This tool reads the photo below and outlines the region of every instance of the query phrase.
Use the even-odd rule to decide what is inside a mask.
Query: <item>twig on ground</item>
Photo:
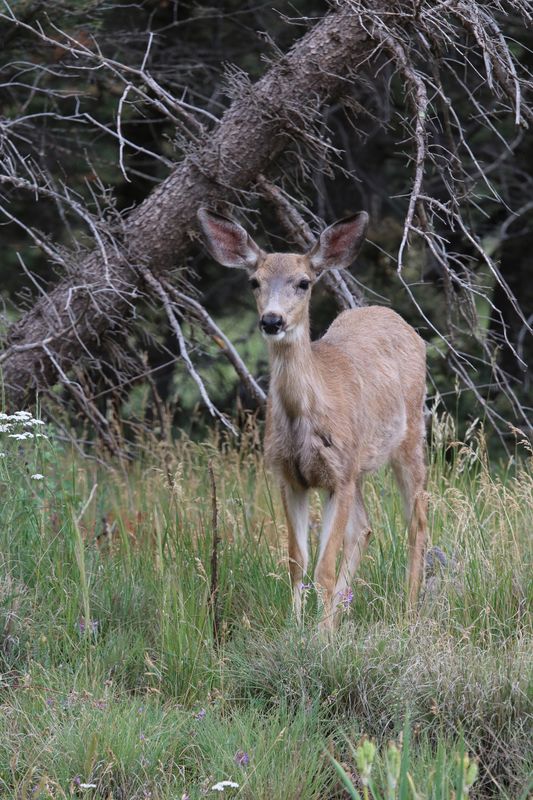
[[[212,617],[212,622],[213,640],[216,648],[220,643],[221,625],[219,599],[218,566],[218,551],[221,540],[219,534],[219,522],[217,498],[216,485],[212,461],[209,461],[208,468],[211,490],[212,520],[212,536],[211,565],[210,586],[209,605]]]

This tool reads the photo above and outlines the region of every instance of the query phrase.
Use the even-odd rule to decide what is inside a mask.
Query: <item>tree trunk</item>
[[[248,188],[282,151],[291,138],[296,138],[316,120],[323,104],[345,90],[347,73],[354,70],[370,54],[371,42],[355,12],[345,9],[327,16],[293,46],[287,55],[280,58],[255,85],[244,84],[241,94],[224,115],[220,123],[196,152],[189,154],[123,223],[123,230],[86,257],[75,274],[63,279],[49,295],[41,298],[9,331],[7,348],[0,360],[6,399],[11,407],[21,406],[32,391],[66,380],[69,367],[115,329],[123,328],[134,307],[136,291],[141,281],[135,265],[148,265],[153,272],[165,273],[181,261],[195,239],[197,210],[200,205],[237,198],[238,191]]]

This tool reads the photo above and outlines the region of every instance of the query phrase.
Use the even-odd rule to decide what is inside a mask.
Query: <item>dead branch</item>
[[[173,299],[177,306],[186,309],[193,320],[197,320],[201,328],[209,337],[213,339],[224,355],[232,365],[243,385],[260,406],[264,406],[266,402],[266,395],[248,369],[231,342],[201,304],[193,298],[181,292],[168,282],[162,279],[162,285]]]
[[[233,434],[237,433],[236,429],[231,423],[216,407],[210,399],[209,394],[201,377],[191,361],[186,342],[176,312],[169,295],[161,282],[154,277],[148,269],[139,266],[139,270],[147,284],[158,297],[161,301],[165,310],[171,328],[175,334],[179,344],[181,358],[184,362],[188,372],[196,384],[203,400],[211,416],[220,420],[224,426],[228,428]]]
[[[212,462],[210,461],[208,465],[208,470],[211,488],[212,518],[212,534],[211,567],[209,605],[212,616],[212,626],[214,643],[216,648],[220,644],[221,626],[219,596],[218,569],[218,553],[221,540],[219,533],[219,520],[217,499],[216,484]]]

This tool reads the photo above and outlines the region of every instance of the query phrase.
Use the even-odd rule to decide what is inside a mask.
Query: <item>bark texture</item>
[[[43,297],[10,329],[7,348],[0,362],[7,401],[10,406],[19,406],[37,389],[50,386],[58,380],[68,381],[67,374],[78,358],[101,350],[101,338],[124,327],[125,318],[134,311],[136,290],[142,279],[135,266],[149,266],[154,273],[164,274],[182,260],[195,239],[197,207],[235,198],[239,191],[250,187],[279,155],[290,140],[299,137],[318,116],[323,105],[344,90],[347,78],[369,55],[372,44],[356,13],[347,8],[327,16],[304,36],[253,85],[244,82],[239,96],[201,147],[187,156],[161,184],[124,220],[123,227],[84,259],[76,273],[62,280],[49,295]]]

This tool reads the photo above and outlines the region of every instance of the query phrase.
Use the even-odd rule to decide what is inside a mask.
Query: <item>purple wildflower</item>
[[[340,597],[340,602],[342,606],[344,611],[348,611],[353,599],[353,591],[348,587],[343,591],[339,593]]]
[[[88,630],[91,634],[95,635],[98,633],[99,621],[97,620],[90,620],[86,621],[84,617],[80,617],[78,621],[78,629],[80,634],[84,634]]]
[[[309,590],[313,588],[313,586],[311,583],[307,584],[303,583],[300,583],[300,589],[306,591],[304,590]]]
[[[207,713],[205,708],[201,708],[198,713],[194,715],[194,718],[198,721],[202,720],[206,716],[206,712]]]
[[[243,768],[249,765],[249,754],[242,750],[238,750],[234,757],[234,760],[237,765]]]

